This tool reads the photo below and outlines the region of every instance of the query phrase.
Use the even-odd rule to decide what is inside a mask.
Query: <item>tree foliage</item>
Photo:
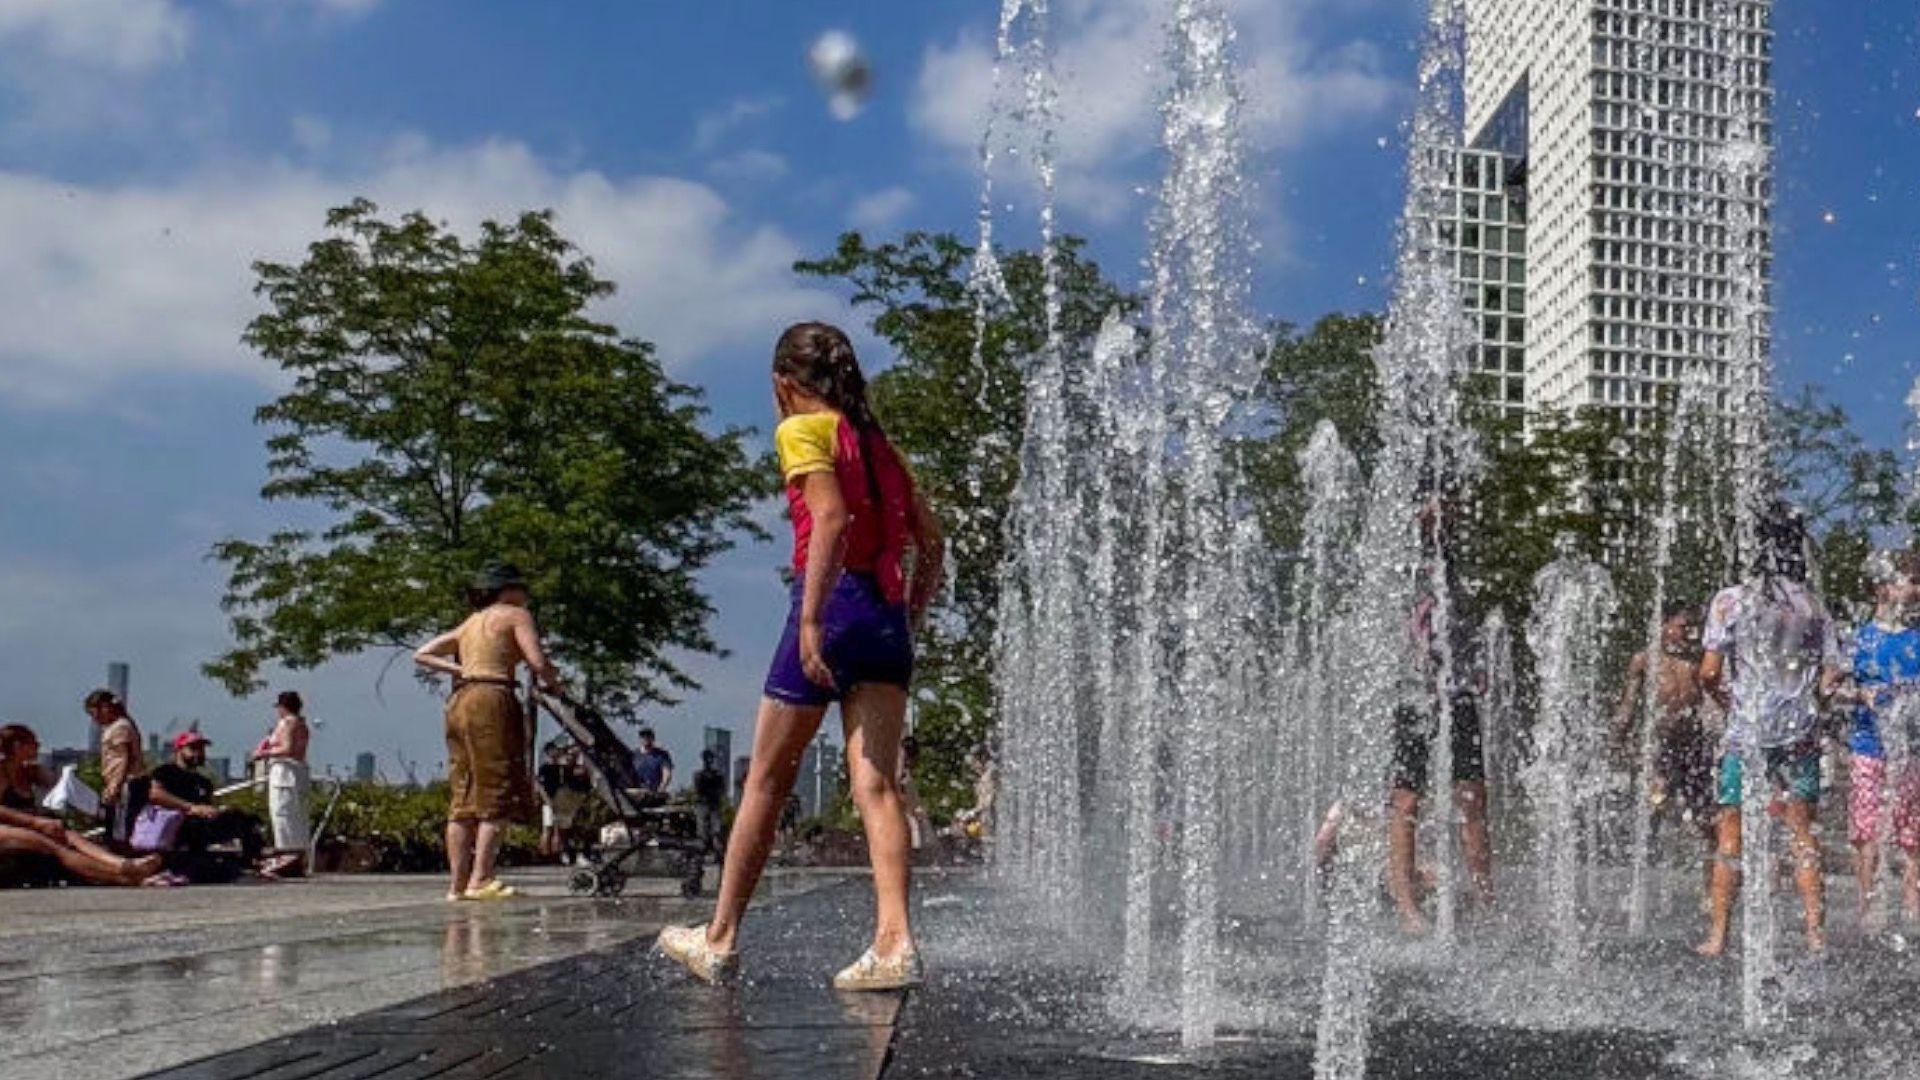
[[[950,588],[922,638],[915,722],[925,765],[924,791],[943,807],[969,801],[966,753],[991,731],[991,675],[1009,504],[1018,472],[1025,414],[1022,371],[1046,344],[1045,271],[1038,252],[1012,251],[998,255],[1007,295],[989,299],[983,335],[976,335],[975,297],[968,281],[975,249],[950,233],[909,232],[893,242],[871,243],[857,232],[844,234],[831,254],[795,264],[801,274],[845,283],[855,306],[869,313],[872,331],[894,349],[895,363],[872,380],[876,410],[950,534]],[[1068,342],[1089,343],[1110,310],[1133,310],[1136,300],[1103,276],[1078,239],[1066,238],[1058,249],[1060,325]]]
[[[1279,550],[1293,550],[1300,542],[1298,531],[1304,505],[1298,457],[1322,419],[1332,422],[1344,445],[1357,457],[1363,471],[1369,471],[1378,447],[1376,374],[1371,351],[1380,339],[1382,323],[1377,314],[1333,314],[1323,317],[1304,333],[1291,324],[1276,324],[1255,396],[1274,421],[1272,431],[1240,447],[1265,532]]]
[[[1864,604],[1871,600],[1871,590],[1862,566],[1874,545],[1876,532],[1900,522],[1905,498],[1901,463],[1894,451],[1869,446],[1839,405],[1827,400],[1820,386],[1806,385],[1795,395],[1776,400],[1773,417],[1773,467],[1782,488],[1804,513],[1818,549],[1818,585],[1837,610],[1844,604]]]
[[[698,392],[665,376],[651,347],[587,316],[588,306],[614,291],[555,229],[549,213],[527,213],[510,223],[487,222],[470,242],[416,212],[388,222],[364,199],[328,214],[325,234],[298,264],[258,263],[256,291],[268,308],[248,326],[244,340],[292,378],[292,389],[256,412],[270,432],[266,501],[301,505],[312,525],[288,525],[262,540],[227,539],[212,550],[230,574],[224,602],[235,644],[205,670],[238,695],[256,686],[268,663],[303,669],[371,648],[402,648],[461,618],[460,586],[485,561],[511,560],[527,571],[542,622],[561,664],[617,712],[692,686],[667,655],[669,650],[715,651],[705,626],[712,610],[695,577],[739,529],[753,529],[745,511],[766,486],[742,447],[743,431],[706,432]]]

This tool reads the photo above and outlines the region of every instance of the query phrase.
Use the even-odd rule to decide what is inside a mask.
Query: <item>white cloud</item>
[[[784,98],[776,96],[737,99],[720,108],[702,114],[695,122],[693,145],[694,152],[704,154],[716,151],[730,134],[776,112],[785,106]]]
[[[788,160],[779,154],[759,149],[746,149],[714,159],[707,166],[708,173],[719,180],[746,183],[770,182],[785,177],[790,170]]]
[[[266,7],[287,8],[310,6],[324,12],[350,16],[364,14],[380,4],[382,0],[229,0],[235,7]]]
[[[333,136],[331,125],[323,118],[302,115],[292,119],[290,127],[294,145],[303,152],[309,154],[318,154],[324,151],[331,145]]]
[[[53,59],[119,72],[142,72],[183,55],[190,33],[184,12],[167,0],[5,0],[0,3],[0,44],[13,45]]]
[[[697,183],[666,177],[612,178],[596,172],[559,173],[519,143],[499,141],[446,149],[414,137],[350,174],[332,174],[280,164],[217,168],[160,184],[76,185],[20,172],[0,172],[0,280],[10,284],[0,295],[0,394],[50,401],[84,399],[129,373],[224,373],[271,380],[269,365],[243,348],[238,335],[258,308],[250,290],[252,259],[294,259],[318,235],[325,210],[364,193],[392,214],[418,207],[461,230],[526,209],[553,207],[564,235],[574,239],[620,290],[598,313],[624,330],[659,343],[664,362],[680,371],[728,346],[761,343],[786,319],[839,315],[845,306],[824,292],[800,286],[789,270],[801,247],[780,229],[739,221],[716,191]]]
[[[1059,187],[1062,204],[1100,220],[1110,220],[1125,210],[1161,140],[1157,105],[1164,86],[1161,59],[1165,41],[1163,5],[1157,0],[1072,0],[1056,9],[1056,69],[1060,85],[1058,146]],[[1314,13],[1349,0],[1242,0],[1233,7],[1239,32],[1249,136],[1256,154],[1286,149],[1313,135],[1377,113],[1394,102],[1400,91],[1372,49],[1359,45],[1331,45],[1314,37]],[[973,168],[992,92],[992,42],[976,31],[927,49],[910,105],[909,117],[917,132],[967,168]],[[1002,93],[1018,93],[1010,78]]]
[[[916,196],[906,188],[896,186],[883,189],[861,197],[854,202],[848,213],[848,221],[854,228],[870,232],[879,232],[892,228],[915,204]]]

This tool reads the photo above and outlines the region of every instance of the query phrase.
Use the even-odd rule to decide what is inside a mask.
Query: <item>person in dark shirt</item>
[[[578,816],[591,790],[590,778],[586,777],[579,760],[577,748],[564,747],[557,739],[546,746],[542,763],[537,771],[538,790],[542,803],[542,826],[541,853],[570,865],[577,860]]]
[[[198,731],[189,730],[174,737],[170,760],[152,770],[152,783],[174,797],[204,811],[190,814],[182,824],[178,842],[179,851],[190,857],[182,863],[201,862],[210,847],[218,844],[238,843],[245,864],[257,864],[265,846],[263,826],[257,819],[237,809],[212,807],[216,784],[204,771],[210,739]]]
[[[715,765],[715,754],[711,751],[702,751],[702,768],[694,774],[693,785],[698,809],[700,834],[704,852],[711,854],[720,862],[724,862],[726,834],[724,819],[724,810],[726,795],[726,777]]]
[[[638,787],[645,792],[664,795],[669,789],[673,774],[673,761],[671,756],[664,748],[657,745],[654,729],[643,728],[639,730],[640,747],[634,756],[634,765]]]

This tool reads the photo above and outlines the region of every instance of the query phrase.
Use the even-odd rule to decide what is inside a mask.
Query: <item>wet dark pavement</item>
[[[676,1078],[868,1080],[882,1075],[904,994],[857,995],[836,993],[828,985],[831,974],[858,953],[871,916],[866,884],[853,881],[767,904],[745,930],[743,948],[750,963],[739,986],[718,989],[695,982],[651,952],[651,933],[606,948],[410,1001],[153,1074],[171,1080],[363,1080],[367,1078],[591,1077]]]
[[[1217,1046],[1188,1053],[1166,1032],[1168,1001],[1116,1002],[1098,950],[1053,940],[1026,905],[987,888],[977,876],[928,874],[918,883],[916,922],[930,970],[928,986],[910,995],[845,995],[829,989],[829,975],[862,947],[872,917],[866,880],[841,876],[777,885],[746,927],[744,982],[724,990],[696,983],[651,951],[651,933],[667,910],[675,920],[703,917],[710,902],[651,901],[611,912],[588,900],[527,900],[445,916],[436,962],[444,969],[512,956],[518,969],[460,972],[466,983],[373,1000],[396,984],[385,974],[324,990],[342,1000],[368,999],[304,1029],[236,1040],[276,1007],[274,993],[219,1011],[193,1000],[209,983],[207,961],[182,962],[169,983],[150,973],[129,991],[190,1020],[177,1034],[223,1036],[195,1061],[155,1073],[170,1080],[402,1080],[419,1077],[849,1078],[1105,1079],[1311,1077],[1320,963],[1316,945],[1279,927],[1242,923],[1236,934],[1254,962],[1222,973],[1230,1005]],[[1785,1005],[1797,1020],[1772,1040],[1743,1040],[1737,1022],[1737,967],[1693,958],[1677,923],[1673,935],[1600,947],[1576,979],[1555,978],[1538,967],[1538,938],[1487,931],[1445,956],[1413,944],[1393,952],[1377,999],[1367,1075],[1378,1080],[1718,1080],[1725,1077],[1812,1080],[1911,1077],[1910,1003],[1886,1014],[1875,1007],[1917,999],[1920,981],[1903,951],[1847,933],[1826,962],[1789,964]],[[396,927],[372,928],[366,943],[404,972],[409,941]],[[285,969],[324,984],[325,955],[294,952]],[[69,1075],[66,1069],[21,1069],[0,1050],[0,1077]],[[68,1012],[73,1038],[88,1039],[84,1016]],[[1141,1015],[1152,1030],[1129,1030],[1119,1014]],[[42,1001],[43,1020],[61,1010]]]

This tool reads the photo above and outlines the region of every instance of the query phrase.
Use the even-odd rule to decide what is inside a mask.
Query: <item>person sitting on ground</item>
[[[1805,528],[1797,512],[1783,502],[1775,502],[1761,519],[1750,581],[1725,588],[1712,601],[1703,637],[1702,686],[1728,712],[1719,777],[1718,851],[1713,879],[1708,937],[1695,950],[1706,957],[1724,953],[1734,899],[1739,888],[1745,787],[1744,757],[1751,755],[1764,762],[1766,776],[1754,783],[1768,783],[1785,796],[1782,815],[1791,832],[1796,879],[1803,901],[1807,948],[1814,953],[1825,949],[1824,894],[1820,847],[1812,827],[1821,790],[1818,726],[1822,697],[1830,696],[1842,678],[1834,625],[1823,604],[1806,585]],[[1765,882],[1755,882],[1760,902],[1768,902]]]
[[[649,727],[642,727],[638,733],[640,744],[634,755],[634,769],[637,787],[643,792],[652,795],[666,795],[670,786],[674,770],[673,760],[669,752],[656,744],[656,732]]]
[[[1871,558],[1866,569],[1875,586],[1876,605],[1873,618],[1856,632],[1851,660],[1854,690],[1846,696],[1855,702],[1849,745],[1849,839],[1854,849],[1863,923],[1878,918],[1875,902],[1884,841],[1890,836],[1905,858],[1901,907],[1908,922],[1920,922],[1920,769],[1913,762],[1911,745],[1905,755],[1890,758],[1884,724],[1900,717],[1901,706],[1920,682],[1920,631],[1906,623],[1912,606],[1920,597],[1920,555],[1903,552]],[[1889,781],[1892,787],[1892,808],[1886,808]]]
[[[39,787],[44,775],[38,761],[39,743],[34,731],[20,724],[0,725],[0,854],[25,858],[29,863],[43,863],[52,873],[27,872],[24,877],[41,879],[65,876],[86,883],[122,886],[139,885],[162,871],[161,857],[124,858],[92,842],[38,808]]]
[[[1660,650],[1654,670],[1654,720],[1653,805],[1640,811],[1652,814],[1656,823],[1665,818],[1690,822],[1706,845],[1703,880],[1710,886],[1714,861],[1712,849],[1717,811],[1713,769],[1715,756],[1702,714],[1707,701],[1699,679],[1699,626],[1691,610],[1679,609],[1671,612],[1663,623]],[[1617,758],[1638,765],[1639,751],[1636,739],[1641,729],[1642,701],[1648,680],[1649,654],[1641,651],[1630,660],[1616,711],[1613,734]]]
[[[311,841],[311,831],[306,802],[311,779],[307,759],[311,728],[304,715],[304,704],[298,692],[286,691],[278,695],[275,706],[276,716],[269,734],[254,750],[252,760],[266,762],[268,787],[269,812],[277,858],[274,868],[276,875],[297,876],[304,872]]]
[[[496,860],[507,827],[531,817],[532,794],[526,718],[518,697],[517,669],[524,664],[543,687],[560,692],[559,672],[548,657],[529,607],[530,597],[525,577],[511,564],[497,564],[478,574],[467,593],[471,613],[461,625],[429,641],[414,654],[417,666],[452,675],[456,683],[445,710],[450,802],[447,839],[451,876],[448,900],[499,900],[517,895],[514,889],[495,877]]]
[[[287,864],[275,861],[261,862],[265,841],[261,822],[242,810],[214,806],[215,783],[205,772],[209,739],[199,731],[191,729],[174,736],[170,760],[154,769],[151,778],[156,787],[194,806],[211,808],[212,815],[189,817],[182,825],[176,845],[182,856],[171,860],[176,870],[195,882],[230,880],[232,875],[206,856],[214,845],[238,843],[242,866],[258,867],[263,876],[274,877],[287,868]]]
[[[715,753],[709,749],[701,753],[702,767],[694,776],[693,785],[699,817],[699,832],[704,857],[709,855],[724,863],[726,831],[724,816],[726,796],[726,777],[715,765]]]
[[[117,695],[103,688],[89,693],[82,703],[90,718],[101,727],[100,756],[103,784],[101,795],[102,813],[107,822],[108,843],[123,846],[131,841],[134,819],[148,803],[194,817],[211,817],[218,813],[213,807],[191,804],[152,784],[142,748],[139,728]]]

